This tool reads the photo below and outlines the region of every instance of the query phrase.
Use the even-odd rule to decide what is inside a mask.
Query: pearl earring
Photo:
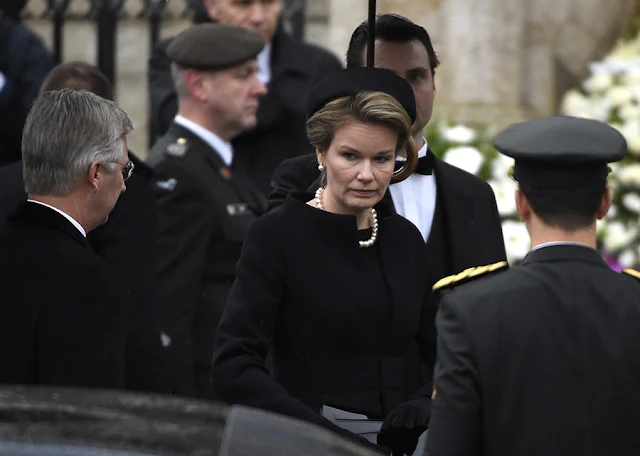
[[[322,163],[321,163],[319,164],[318,165],[318,170],[322,172],[324,169],[324,167]]]

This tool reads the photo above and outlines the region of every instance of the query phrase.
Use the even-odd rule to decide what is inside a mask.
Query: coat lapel
[[[300,45],[289,37],[284,30],[279,29],[272,40],[271,61],[271,79],[268,84],[268,93],[261,99],[257,115],[257,125],[254,131],[267,130],[275,124],[288,112],[304,114],[306,98],[298,95],[302,93],[308,93],[310,89],[309,82],[314,76],[305,59],[304,52],[300,50]]]
[[[452,174],[450,166],[436,157],[434,164],[434,172],[436,181],[437,195],[442,206],[442,213],[448,248],[451,260],[451,266],[454,272],[458,272],[470,267],[479,265],[471,264],[469,252],[473,252],[477,250],[473,244],[479,240],[474,235],[475,225],[472,195],[465,194],[462,186],[456,184],[456,176]]]

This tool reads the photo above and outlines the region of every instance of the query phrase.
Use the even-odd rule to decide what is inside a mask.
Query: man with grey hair
[[[92,250],[86,238],[87,233],[106,222],[133,169],[127,153],[126,136],[133,128],[127,114],[114,103],[88,92],[64,90],[41,93],[27,117],[22,139],[23,173],[28,199],[0,229],[0,276],[6,292],[0,310],[0,383],[63,385],[110,388],[124,388],[125,368],[124,294],[116,274]]]

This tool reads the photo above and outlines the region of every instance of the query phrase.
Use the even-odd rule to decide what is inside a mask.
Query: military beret
[[[357,67],[345,69],[332,73],[317,84],[311,92],[308,98],[306,112],[307,119],[331,101],[342,97],[364,92],[382,92],[392,96],[401,104],[411,119],[411,123],[415,122],[416,114],[416,105],[413,90],[408,82],[391,71],[384,69],[365,67]]]
[[[609,171],[608,163],[619,161],[624,158],[627,150],[626,140],[619,131],[605,123],[594,120],[565,116],[551,116],[513,124],[502,131],[494,138],[494,146],[500,153],[516,159],[512,177],[520,183],[546,187],[563,188],[575,187],[605,182]]]
[[[238,65],[256,57],[266,45],[258,33],[248,29],[220,23],[205,23],[192,26],[175,37],[167,48],[167,56],[178,65],[184,68],[190,68],[204,70],[212,70],[223,69]]]

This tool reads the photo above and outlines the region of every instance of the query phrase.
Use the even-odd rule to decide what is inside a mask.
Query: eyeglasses
[[[130,178],[133,173],[135,166],[133,162],[129,161],[124,165],[117,161],[110,161],[107,163],[114,163],[122,166],[122,172],[123,180],[126,181]]]
[[[128,161],[122,168],[122,170],[123,180],[126,181],[130,178],[133,173],[135,166],[133,162],[132,161]]]

